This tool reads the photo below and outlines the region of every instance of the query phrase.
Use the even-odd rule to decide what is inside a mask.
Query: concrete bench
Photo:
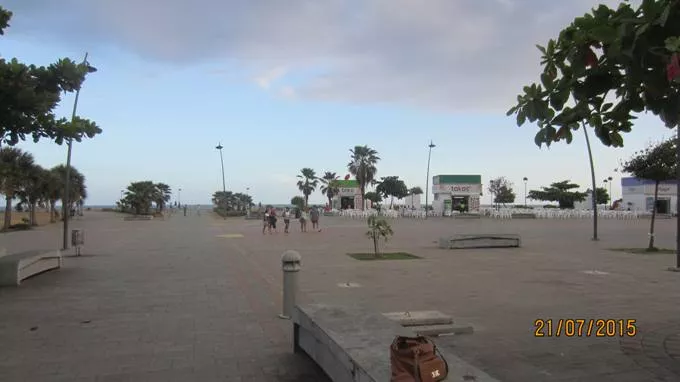
[[[153,220],[155,216],[151,215],[136,215],[134,216],[130,216],[124,217],[124,221],[144,221]]]
[[[521,242],[519,235],[513,234],[460,234],[447,237],[440,238],[439,243],[439,247],[443,249],[483,248],[496,248],[519,247]]]
[[[390,380],[390,371],[389,348],[396,335],[414,336],[414,332],[387,318],[382,314],[355,307],[344,307],[314,304],[296,307],[293,313],[294,329],[294,352],[304,352],[314,360],[334,382],[386,382]],[[446,381],[498,382],[482,371],[475,368],[445,349],[439,347],[449,366],[449,375]]]
[[[41,273],[54,269],[59,269],[62,264],[62,257],[60,251],[29,251],[19,253],[3,255],[0,259],[0,286],[19,286],[22,280]]]

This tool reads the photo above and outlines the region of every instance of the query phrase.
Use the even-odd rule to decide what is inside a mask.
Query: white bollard
[[[287,250],[282,254],[281,258],[283,274],[283,313],[279,315],[279,318],[286,319],[290,319],[296,304],[296,297],[298,289],[298,275],[301,268],[301,256],[297,251]]]

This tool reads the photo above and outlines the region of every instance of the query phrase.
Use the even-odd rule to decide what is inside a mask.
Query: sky
[[[559,143],[540,149],[534,143],[535,125],[516,126],[515,119],[505,115],[524,85],[540,80],[539,53],[534,44],[544,44],[572,20],[601,2],[588,0],[562,2],[539,0],[361,0],[292,0],[226,1],[204,0],[5,0],[2,5],[15,13],[10,27],[0,39],[0,54],[29,63],[47,65],[65,56],[80,61],[86,52],[98,71],[87,78],[80,95],[78,115],[96,121],[104,132],[93,139],[74,144],[71,164],[86,175],[90,205],[112,205],[131,181],[150,180],[169,184],[183,203],[206,204],[223,185],[217,144],[222,143],[227,190],[252,194],[255,202],[284,204],[297,194],[296,176],[304,166],[312,168],[321,176],[326,170],[345,176],[351,148],[365,144],[379,151],[378,177],[398,175],[408,186],[425,188],[429,142],[435,142],[429,174],[481,174],[483,183],[502,175],[514,183],[519,203],[523,202],[525,176],[529,191],[566,178],[587,188],[591,178],[584,136],[579,132],[571,144]],[[625,148],[608,148],[592,136],[598,186],[609,176],[614,177],[613,197],[621,196],[620,173],[614,171],[636,151],[673,134],[655,117],[642,115],[632,132],[625,135]],[[45,141],[20,143],[19,147],[33,153],[38,163],[48,168],[66,161],[66,147]],[[56,114],[70,117],[74,95],[65,95]],[[318,191],[312,194],[309,202],[320,203],[326,199]]]

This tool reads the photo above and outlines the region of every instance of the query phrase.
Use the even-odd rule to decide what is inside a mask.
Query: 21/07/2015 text
[[[579,318],[569,319],[536,319],[534,322],[534,337],[632,337],[636,336],[638,332],[635,319],[583,319]]]

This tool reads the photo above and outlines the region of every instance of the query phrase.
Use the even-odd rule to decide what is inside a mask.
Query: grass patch
[[[378,260],[405,260],[418,259],[422,258],[409,253],[403,252],[389,252],[383,253],[377,256],[373,253],[348,253],[347,255],[357,260],[365,261]]]
[[[649,255],[660,254],[674,254],[677,252],[673,249],[659,248],[653,248],[651,251],[647,248],[610,248],[610,250],[619,252],[623,252],[633,254]]]

